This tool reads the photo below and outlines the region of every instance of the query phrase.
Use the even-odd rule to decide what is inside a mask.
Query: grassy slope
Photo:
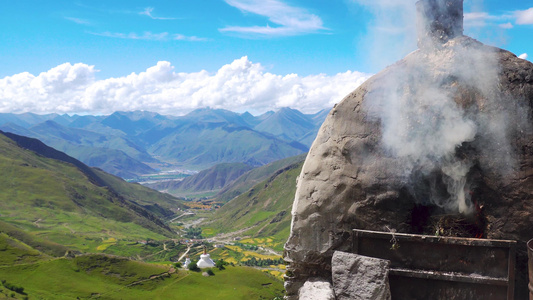
[[[124,137],[110,134],[104,134],[76,128],[70,128],[66,126],[62,126],[52,121],[48,121],[29,128],[31,136],[37,138],[54,148],[64,152],[78,159],[91,166],[96,166],[114,174],[124,177],[133,177],[137,174],[144,174],[156,171],[142,162],[150,162],[155,161],[146,152]]]
[[[131,210],[131,204],[108,188],[96,186],[89,181],[85,174],[73,165],[37,155],[33,152],[19,148],[13,141],[0,134],[0,184],[1,188],[0,193],[0,219],[32,233],[34,236],[48,239],[57,243],[80,250],[89,250],[92,241],[110,237],[131,239],[151,237],[156,239],[171,234],[166,230],[137,212]]]
[[[34,263],[47,257],[44,255],[40,252],[34,249],[18,240],[11,237],[4,233],[0,233],[0,266],[5,266],[10,265],[17,264]]]
[[[47,144],[60,150],[82,161],[88,165],[100,168],[112,174],[126,178],[133,178],[139,175],[157,172],[155,170],[140,161],[133,158],[120,150],[110,148],[86,146],[82,145],[73,145],[63,141],[52,141],[48,140]]]
[[[10,283],[24,287],[25,291],[31,299],[87,299],[97,297],[104,299],[241,299],[271,299],[282,293],[283,287],[281,282],[255,269],[242,267],[229,267],[222,271],[215,270],[215,276],[203,277],[200,273],[181,271],[175,274],[131,286],[128,285],[168,271],[168,267],[143,263],[116,258],[103,256],[92,255],[68,259],[64,258],[46,261],[38,263],[5,267],[0,267],[0,278],[5,278]]]
[[[237,179],[230,185],[221,190],[217,196],[217,200],[223,202],[227,202],[237,196],[246,192],[258,183],[267,179],[277,171],[293,164],[304,161],[307,154],[300,154],[300,155],[287,158],[273,162],[269,164],[254,169],[244,174]]]
[[[182,201],[168,194],[155,192],[155,191],[142,185],[134,183],[129,183],[120,178],[96,169],[95,173],[101,178],[118,193],[131,201],[137,203],[158,216],[164,218],[168,218],[173,215],[172,210],[178,209],[185,209],[186,207],[182,202]]]
[[[253,187],[250,191],[239,196],[230,201],[217,211],[206,226],[201,226],[212,232],[217,233],[230,232],[251,227],[241,235],[250,235],[253,237],[269,237],[273,239],[272,247],[277,250],[282,250],[283,244],[287,239],[289,234],[291,216],[290,212],[292,207],[296,186],[296,178],[299,176],[303,162],[299,162],[277,172],[275,175]]]

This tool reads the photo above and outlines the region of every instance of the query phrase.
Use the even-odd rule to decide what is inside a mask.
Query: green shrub
[[[225,265],[229,264],[222,259],[221,259],[217,261],[215,265],[219,270],[223,270],[225,269]]]
[[[187,267],[190,271],[194,271],[196,272],[200,271],[200,268],[198,267],[196,262],[193,262],[189,263]]]
[[[3,286],[10,290],[17,293],[25,295],[24,294],[24,288],[20,286],[17,286],[6,281],[7,280],[2,280],[2,284],[5,285]]]
[[[213,276],[215,275],[213,271],[210,269],[208,269],[207,272],[208,275]]]

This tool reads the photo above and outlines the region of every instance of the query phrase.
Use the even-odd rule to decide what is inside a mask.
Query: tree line
[[[246,261],[242,261],[241,264],[248,266],[256,266],[263,267],[272,265],[276,265],[283,264],[285,263],[283,259],[282,258],[276,259],[258,259],[254,257],[250,258],[252,259]]]

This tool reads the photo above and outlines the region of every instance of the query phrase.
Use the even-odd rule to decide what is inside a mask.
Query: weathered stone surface
[[[331,258],[334,250],[350,250],[350,233],[353,228],[386,231],[390,228],[404,233],[427,233],[431,226],[430,217],[440,214],[470,215],[477,220],[485,238],[519,240],[518,249],[516,299],[525,299],[527,276],[525,242],[533,236],[533,137],[531,117],[533,113],[533,64],[507,51],[486,46],[470,38],[462,36],[448,40],[440,49],[418,50],[371,78],[332,109],[311,148],[299,179],[292,212],[293,216],[291,233],[285,248],[289,269],[294,275],[288,284],[298,286],[311,277],[331,278]],[[466,167],[463,176],[455,177],[451,172]],[[416,211],[428,211],[426,216],[417,215]]]
[[[311,279],[306,281],[299,291],[299,300],[335,300],[335,297],[331,283],[327,281]]]
[[[332,258],[332,278],[334,291],[336,296],[336,300],[390,300],[391,298],[388,277],[390,265],[390,261],[338,251],[335,251]]]

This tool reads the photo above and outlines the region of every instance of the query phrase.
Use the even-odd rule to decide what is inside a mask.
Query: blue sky
[[[105,113],[114,109],[140,109],[166,111],[177,114],[205,105],[236,110],[243,109],[259,112],[287,105],[310,111],[329,107],[369,76],[416,49],[416,38],[414,34],[414,0],[176,0],[170,1],[68,0],[41,1],[37,0],[0,1],[0,54],[0,112],[25,112]],[[485,43],[506,49],[518,55],[533,53],[533,1],[465,0],[465,33]],[[225,94],[216,95],[217,100],[209,100],[209,93],[216,93],[215,88],[226,88]],[[235,82],[240,79],[242,83],[231,86],[218,81]],[[87,95],[90,87],[95,94]],[[174,83],[179,79],[180,90]],[[162,84],[148,84],[155,80]],[[142,85],[143,90],[134,90]]]

